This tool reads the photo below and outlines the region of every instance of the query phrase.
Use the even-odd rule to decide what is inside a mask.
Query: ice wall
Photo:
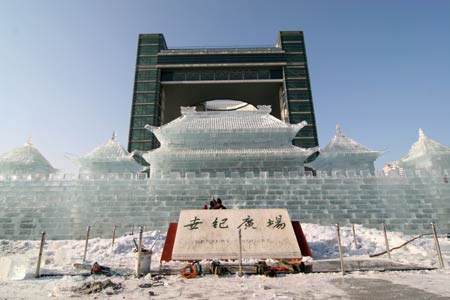
[[[48,179],[34,180],[23,178],[0,178],[0,239],[22,239],[39,238],[41,231],[45,230],[49,239],[79,239],[84,237],[87,225],[92,225],[91,236],[111,236],[113,226],[118,225],[118,235],[130,232],[132,226],[144,225],[148,229],[166,229],[169,222],[177,222],[179,210],[201,208],[202,204],[209,202],[210,193],[220,197],[228,208],[254,208],[259,207],[288,208],[292,219],[307,223],[333,224],[337,223],[346,224],[355,223],[378,228],[381,222],[386,222],[389,229],[412,233],[421,233],[430,231],[430,222],[435,221],[439,232],[450,232],[450,185],[447,174],[410,174],[406,176],[386,177],[380,173],[374,176],[352,172],[337,173],[330,177],[322,173],[315,177],[292,172],[287,175],[277,173],[270,177],[265,173],[248,173],[244,176],[234,173],[227,177],[217,174],[211,178],[207,172],[199,175],[188,173],[184,176],[174,173],[164,177],[148,179],[143,175],[117,174],[82,176],[75,178],[69,175],[56,175]]]

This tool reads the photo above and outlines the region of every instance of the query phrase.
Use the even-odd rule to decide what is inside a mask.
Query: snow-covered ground
[[[0,240],[0,299],[63,299],[74,297],[81,299],[175,299],[266,299],[362,299],[354,296],[367,293],[369,299],[378,299],[376,291],[384,290],[405,291],[404,298],[408,295],[407,288],[411,288],[410,293],[420,299],[428,297],[438,299],[450,298],[450,271],[447,264],[450,259],[450,242],[444,235],[439,239],[443,252],[446,269],[429,271],[391,272],[353,272],[343,276],[339,273],[291,274],[273,278],[257,275],[240,277],[234,276],[219,277],[212,275],[190,279],[185,279],[178,275],[165,276],[158,282],[149,276],[138,279],[133,276],[113,276],[108,278],[115,283],[121,283],[123,288],[116,294],[110,287],[97,294],[85,295],[73,290],[87,282],[107,280],[102,276],[67,276],[34,278],[40,241],[18,241]],[[89,263],[98,262],[122,273],[133,272],[135,260],[133,236],[127,235],[116,239],[114,247],[111,247],[111,239],[103,239],[97,238],[89,240],[87,259]],[[72,264],[83,261],[84,241],[76,240],[48,241],[45,245],[41,273],[45,274],[52,273],[71,274],[88,271],[74,269]],[[382,230],[370,229],[356,226],[358,249],[354,244],[351,227],[341,227],[341,239],[346,259],[358,259],[371,260],[368,254],[385,251],[384,238]],[[309,261],[338,258],[336,227],[310,224],[301,224],[313,254]],[[439,267],[433,238],[429,236],[417,240],[398,250],[392,252],[392,261],[429,267]],[[144,233],[144,246],[148,247],[156,240],[152,258],[152,269],[157,270],[160,266],[159,261],[164,244],[165,234],[154,231]],[[388,232],[390,246],[394,248],[413,237],[395,232]],[[152,283],[153,287],[138,287],[144,283]],[[179,268],[173,262],[170,267]]]

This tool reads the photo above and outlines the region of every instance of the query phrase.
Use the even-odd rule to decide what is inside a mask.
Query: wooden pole
[[[385,223],[382,223],[382,227],[383,227],[385,243],[386,247],[386,251],[388,255],[389,259],[391,259],[390,249],[389,246],[387,234],[386,227]]]
[[[357,249],[359,249],[359,247],[357,243],[355,229],[355,224],[352,224],[352,228],[353,236],[355,247]]]
[[[340,259],[340,264],[342,275],[345,275],[344,263],[343,258],[341,242],[340,233],[340,228],[339,223],[336,224],[337,230],[338,247]]]
[[[116,230],[117,226],[114,226],[113,228],[112,243],[112,249],[114,247],[115,237]]]
[[[433,236],[434,235],[435,246],[437,254],[440,267],[440,268],[444,268],[444,265],[441,252],[440,246],[436,230],[435,225],[432,221],[431,225],[432,225]]]
[[[241,277],[243,276],[242,267],[242,240],[241,229],[239,229],[239,274],[237,274]]]
[[[46,233],[44,230],[42,233],[40,247],[38,259],[35,276],[37,278],[41,277],[40,276],[40,269],[43,252],[44,242],[45,244],[45,237]]]
[[[138,250],[138,254],[136,266],[136,277],[139,277],[141,273],[141,265],[142,247],[142,242],[143,230],[143,226],[139,227],[139,235]]]
[[[88,243],[90,232],[91,227],[89,226],[87,226],[86,238],[85,242],[85,246],[83,258],[83,263],[85,263],[86,259],[86,258]]]

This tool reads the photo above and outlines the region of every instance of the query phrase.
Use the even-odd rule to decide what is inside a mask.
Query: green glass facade
[[[318,146],[318,141],[317,130],[314,112],[311,88],[307,63],[303,32],[299,31],[284,31],[279,33],[278,45],[285,51],[286,64],[283,68],[284,76],[284,84],[286,101],[284,109],[287,114],[290,123],[297,123],[306,120],[310,125],[301,130],[293,141],[294,145],[307,148]]]
[[[205,89],[204,99],[227,97],[231,94],[238,101],[240,93],[249,97],[249,91],[261,91],[261,95],[266,94],[267,85],[271,85],[273,95],[280,95],[275,99],[252,104],[276,105],[275,116],[287,122],[296,123],[306,120],[309,125],[300,132],[293,142],[297,146],[308,148],[318,145],[317,133],[303,35],[302,31],[284,31],[279,33],[277,44],[273,47],[238,48],[168,49],[163,34],[143,34],[139,35],[131,116],[128,148],[129,152],[135,150],[148,151],[159,146],[158,142],[151,132],[144,129],[145,124],[159,126],[170,121],[165,115],[165,110],[179,110],[179,104],[186,106],[193,105],[192,101],[184,103],[179,93],[175,100],[166,95],[172,95],[169,89],[174,86],[195,89],[196,94],[202,93],[201,89]],[[215,88],[212,95],[208,86],[221,87],[228,92],[221,96],[219,88]],[[242,90],[250,83],[252,88],[246,91]],[[163,90],[167,86],[167,93]]]

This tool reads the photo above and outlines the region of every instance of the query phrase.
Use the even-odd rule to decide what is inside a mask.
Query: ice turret
[[[450,147],[434,140],[425,135],[424,131],[420,127],[419,132],[419,139],[411,147],[409,151],[398,163],[401,168],[413,170],[418,169],[431,171],[432,170],[450,170]]]
[[[374,173],[374,161],[384,152],[371,150],[344,135],[339,124],[337,124],[335,136],[331,140],[327,146],[320,151],[320,156],[310,165],[315,169],[319,171],[326,171],[330,174],[335,171],[341,171],[341,172],[353,170],[354,171],[368,170],[372,173]]]
[[[16,148],[11,151],[0,156],[0,175],[47,175],[51,173],[55,173],[57,170],[53,168],[46,158],[40,153],[40,151],[33,146],[31,138],[29,138],[27,142],[24,146]]]
[[[140,173],[144,168],[133,159],[133,154],[131,154],[118,142],[117,136],[114,131],[111,139],[105,143],[95,148],[83,157],[71,157],[70,159],[72,160],[80,166],[80,173],[98,174],[117,173]]]
[[[156,137],[161,142],[161,147],[144,154],[143,158],[150,163],[151,175],[172,172],[208,172],[212,173],[219,172],[229,173],[234,172],[257,172],[264,171],[273,174],[273,172],[303,171],[303,162],[317,150],[316,148],[304,149],[292,145],[292,141],[300,129],[307,125],[305,121],[298,124],[288,124],[270,115],[271,110],[270,106],[258,106],[258,110],[240,111],[211,111],[197,112],[195,107],[181,107],[182,116],[160,127],[146,126]]]

